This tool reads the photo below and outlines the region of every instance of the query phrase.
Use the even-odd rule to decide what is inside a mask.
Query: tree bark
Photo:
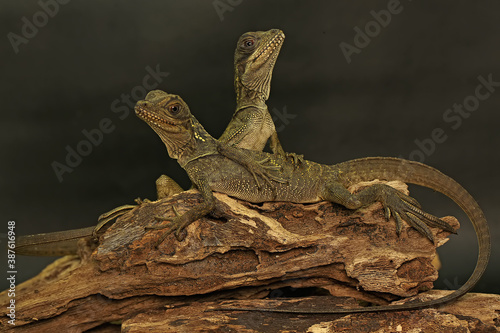
[[[327,332],[342,331],[342,327],[377,327],[395,331],[421,323],[423,327],[459,327],[474,330],[498,326],[499,296],[472,294],[452,304],[435,309],[381,313],[338,315],[290,315],[274,313],[216,311],[204,312],[231,299],[239,306],[249,305],[265,307],[298,303],[324,307],[343,305],[358,306],[358,300],[375,304],[386,304],[431,289],[438,272],[432,263],[436,258],[435,246],[409,226],[397,237],[394,220],[386,221],[380,203],[353,212],[333,203],[299,204],[281,202],[256,205],[234,199],[222,194],[216,194],[219,210],[226,212],[223,218],[205,217],[187,226],[187,237],[179,243],[172,234],[157,249],[153,246],[164,230],[152,230],[145,227],[155,224],[154,215],[175,214],[170,207],[174,205],[180,214],[201,202],[201,196],[193,189],[166,199],[144,203],[123,215],[96,242],[89,239],[80,242],[79,256],[66,256],[49,265],[37,276],[16,287],[16,326],[9,325],[6,308],[9,301],[6,290],[0,296],[2,330],[70,332],[109,332],[121,329],[127,332],[181,332],[243,330],[250,332],[278,332],[286,330],[300,332]],[[437,247],[447,242],[449,233],[433,228]],[[458,228],[458,221],[452,217],[443,217],[447,222]],[[390,185],[406,191],[405,184],[395,182]],[[446,292],[434,291],[424,295],[431,298]]]

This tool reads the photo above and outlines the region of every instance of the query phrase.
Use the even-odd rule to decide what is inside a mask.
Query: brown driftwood
[[[16,331],[81,332],[95,328],[93,332],[119,331],[120,322],[124,331],[188,332],[248,329],[248,332],[267,331],[279,332],[280,326],[299,331],[338,331],[337,326],[368,323],[381,327],[396,326],[399,318],[403,327],[426,317],[426,325],[436,323],[462,324],[472,328],[498,324],[498,296],[471,295],[459,302],[444,308],[368,315],[294,315],[235,312],[203,312],[228,299],[259,305],[308,302],[316,306],[332,306],[333,301],[357,307],[355,299],[376,304],[387,304],[402,297],[408,297],[432,288],[438,273],[432,262],[436,255],[434,245],[409,227],[397,237],[394,222],[385,220],[381,204],[376,204],[354,212],[327,202],[314,204],[270,203],[254,205],[218,194],[219,206],[227,213],[223,220],[206,216],[187,227],[187,237],[180,243],[171,235],[156,249],[153,245],[163,231],[144,229],[154,223],[154,215],[174,214],[170,207],[174,204],[180,213],[199,203],[200,195],[193,189],[167,199],[143,204],[124,215],[101,236],[97,245],[90,240],[80,243],[80,256],[67,256],[56,261],[34,278],[18,286],[16,292]],[[7,293],[0,294],[1,330],[12,329],[6,316]],[[446,242],[448,233],[433,229],[438,247]],[[489,306],[476,314],[470,302],[478,299]],[[278,297],[287,293],[310,296],[284,299],[261,299],[267,296]],[[454,217],[444,217],[446,221],[457,228],[459,224]],[[405,184],[393,183],[397,187],[405,191]],[[460,315],[454,317],[446,312]]]
[[[437,308],[409,311],[339,315],[306,315],[253,312],[205,312],[216,304],[206,303],[194,303],[186,307],[162,310],[137,316],[123,322],[122,329],[128,333],[151,332],[282,332],[316,332],[320,333],[335,332],[495,332],[499,325],[498,320],[500,308],[500,295],[469,294],[454,303]],[[343,305],[355,306],[354,302],[338,300],[334,303],[330,297],[320,297],[316,296],[291,300],[267,300],[233,301],[231,305],[249,306],[276,307],[288,304],[300,304],[304,306],[308,305],[322,308]],[[435,291],[429,292],[426,296],[418,299],[427,300],[444,296],[451,291]]]

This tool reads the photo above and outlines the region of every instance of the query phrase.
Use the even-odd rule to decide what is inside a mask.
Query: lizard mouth
[[[270,56],[272,54],[276,51],[274,50],[281,48],[282,45],[284,41],[285,37],[284,33],[281,31],[279,31],[256,55],[254,61],[257,60],[262,60],[259,58],[263,57],[262,61],[265,62]]]
[[[179,127],[182,123],[182,121],[177,121],[173,119],[169,119],[165,117],[162,117],[153,112],[150,111],[140,105],[136,105],[135,110],[136,115],[150,126],[159,128],[168,132],[177,133],[181,131]]]

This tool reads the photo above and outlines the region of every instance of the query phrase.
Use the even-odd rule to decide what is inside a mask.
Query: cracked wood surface
[[[188,226],[186,239],[179,243],[171,234],[156,250],[153,245],[163,230],[144,229],[154,223],[154,216],[167,213],[174,217],[173,204],[181,214],[200,202],[201,196],[193,189],[166,199],[143,204],[124,215],[101,236],[98,244],[89,240],[80,242],[80,256],[67,256],[56,261],[35,277],[17,286],[16,299],[16,332],[36,330],[79,332],[97,327],[104,332],[116,329],[119,325],[110,325],[109,322],[122,322],[129,332],[140,331],[142,317],[152,326],[158,318],[158,325],[166,332],[166,327],[188,325],[206,320],[222,323],[221,318],[232,318],[222,312],[202,312],[209,306],[225,299],[246,300],[254,306],[260,302],[271,302],[276,300],[261,300],[267,296],[278,297],[286,290],[310,292],[321,305],[325,295],[349,297],[347,304],[356,305],[352,298],[376,304],[386,304],[401,297],[408,297],[432,288],[437,272],[432,263],[436,255],[434,245],[408,226],[397,238],[393,221],[385,221],[382,206],[378,203],[355,212],[327,202],[312,204],[297,204],[281,202],[256,205],[237,200],[221,194],[216,194],[219,208],[226,212],[224,218],[205,217]],[[4,291],[0,296],[2,329],[10,329],[5,312],[7,296]],[[183,314],[177,322],[157,317],[168,312],[169,319],[189,310],[195,318],[187,320]],[[433,229],[438,247],[446,242],[449,233]],[[326,316],[307,315],[320,325]],[[452,217],[444,217],[447,222],[458,228],[458,221]],[[265,314],[266,318],[291,318],[278,314]],[[394,182],[393,186],[405,190],[405,184]],[[246,314],[260,319],[262,313]],[[330,318],[342,318],[346,315],[336,315]],[[279,302],[295,302],[293,298]],[[233,315],[239,318],[244,315],[240,313]],[[381,314],[378,318],[391,315]]]
[[[139,315],[123,322],[122,329],[128,333],[143,332],[246,332],[250,333],[297,332],[323,333],[344,332],[465,332],[495,332],[499,330],[500,295],[470,293],[451,304],[428,309],[382,313],[312,315],[307,315],[228,311],[224,312],[205,312],[211,308],[220,304],[206,303],[197,303],[185,307],[161,310],[151,313]],[[230,301],[228,305],[246,307],[276,307],[296,305],[322,307],[345,306],[357,306],[351,299],[333,299],[329,297],[312,296],[288,300],[248,300]],[[415,297],[421,301],[442,297],[452,291],[434,290]]]

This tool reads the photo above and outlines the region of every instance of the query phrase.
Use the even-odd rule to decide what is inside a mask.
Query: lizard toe
[[[396,223],[396,232],[398,236],[400,236],[402,231],[403,225],[403,221],[399,213],[395,212],[394,211],[392,215],[394,216]]]
[[[153,217],[155,218],[154,219],[157,221],[164,221],[168,220],[169,217],[168,217],[164,215],[157,215]]]
[[[417,208],[421,209],[422,207],[420,203],[414,198],[410,196],[398,191],[399,192],[396,192],[399,198],[411,206],[417,207]]]
[[[168,229],[170,230],[165,231],[155,243],[154,246],[156,248],[158,248],[163,241],[172,233],[173,233],[174,229],[170,228]]]
[[[183,241],[186,238],[187,234],[187,233],[185,229],[177,229],[175,233],[174,234],[176,238],[179,242]]]
[[[439,228],[452,233],[456,233],[456,231],[450,224],[443,220],[433,215],[420,210],[416,211],[426,223],[426,224],[430,226]]]

